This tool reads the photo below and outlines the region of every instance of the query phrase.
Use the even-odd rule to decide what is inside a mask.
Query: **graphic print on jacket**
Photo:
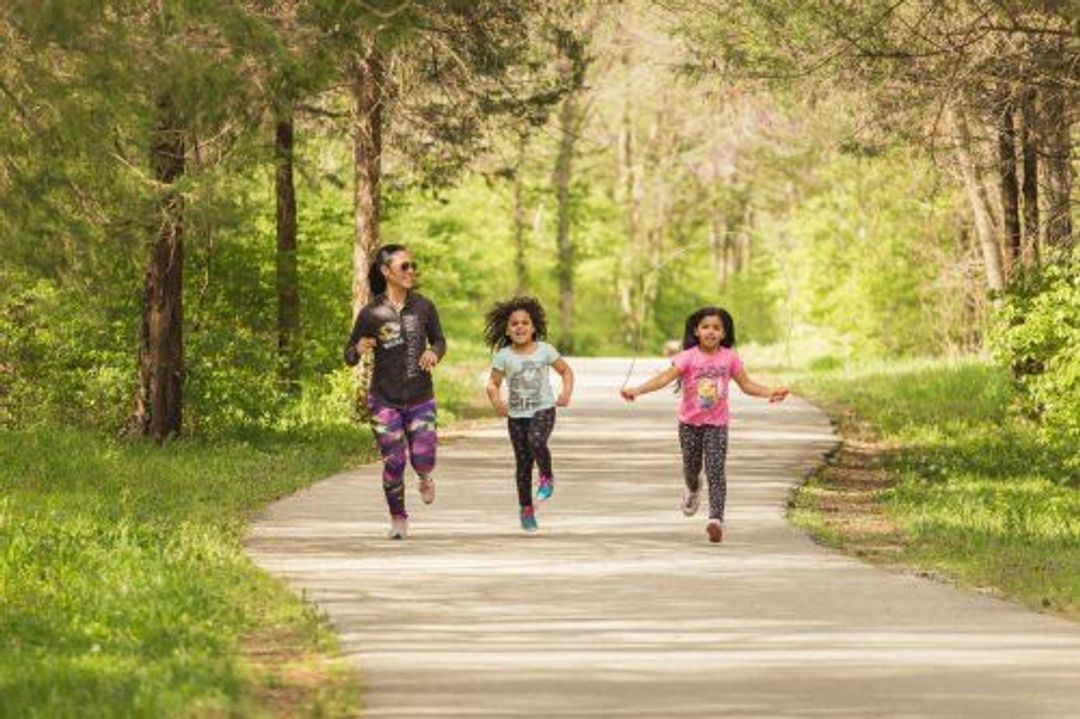
[[[387,321],[379,328],[377,340],[384,349],[396,347],[404,342],[401,330],[401,325],[394,321]]]
[[[415,378],[424,372],[420,369],[419,362],[420,356],[425,348],[419,343],[416,342],[406,343],[406,378],[411,379]],[[421,336],[420,325],[416,314],[402,314],[401,319],[402,327],[406,336]]]

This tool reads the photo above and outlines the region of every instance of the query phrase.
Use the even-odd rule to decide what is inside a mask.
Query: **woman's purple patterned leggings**
[[[383,461],[383,486],[389,511],[392,517],[407,517],[404,494],[404,477],[406,465],[406,452],[415,471],[420,475],[428,475],[435,467],[437,438],[436,425],[436,403],[434,399],[402,408],[389,405],[372,394],[368,400],[372,426]]]

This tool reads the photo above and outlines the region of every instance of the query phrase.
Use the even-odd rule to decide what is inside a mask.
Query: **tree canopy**
[[[0,11],[0,419],[6,425],[55,420],[155,435],[219,432],[237,422],[290,423],[348,403],[350,380],[339,360],[352,315],[366,297],[365,266],[380,243],[403,242],[421,261],[423,286],[443,310],[453,355],[478,357],[484,307],[519,291],[546,303],[557,343],[580,354],[658,352],[696,306],[721,303],[734,313],[743,341],[815,347],[820,354],[880,356],[998,351],[1027,397],[1029,413],[1075,431],[1075,411],[1062,411],[1052,395],[1076,396],[1077,318],[1070,308],[1078,292],[1072,216],[1077,45],[1070,3],[973,0],[852,2],[673,0],[662,2],[206,2],[161,0],[154,2],[13,2]]]

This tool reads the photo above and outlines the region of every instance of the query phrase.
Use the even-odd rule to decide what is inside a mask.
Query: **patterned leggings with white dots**
[[[684,477],[687,488],[693,493],[700,489],[700,475],[703,463],[708,481],[709,495],[709,518],[723,521],[726,497],[726,479],[725,468],[728,434],[728,427],[724,425],[709,425],[695,426],[680,422],[679,427],[679,435],[683,461]]]

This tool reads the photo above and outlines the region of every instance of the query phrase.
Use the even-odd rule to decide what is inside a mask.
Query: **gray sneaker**
[[[391,527],[388,533],[388,538],[394,540],[402,540],[407,537],[408,521],[407,517],[400,517],[396,516],[391,518]]]
[[[692,492],[689,488],[685,488],[681,506],[682,513],[686,516],[692,516],[697,513],[700,503],[700,489]]]

